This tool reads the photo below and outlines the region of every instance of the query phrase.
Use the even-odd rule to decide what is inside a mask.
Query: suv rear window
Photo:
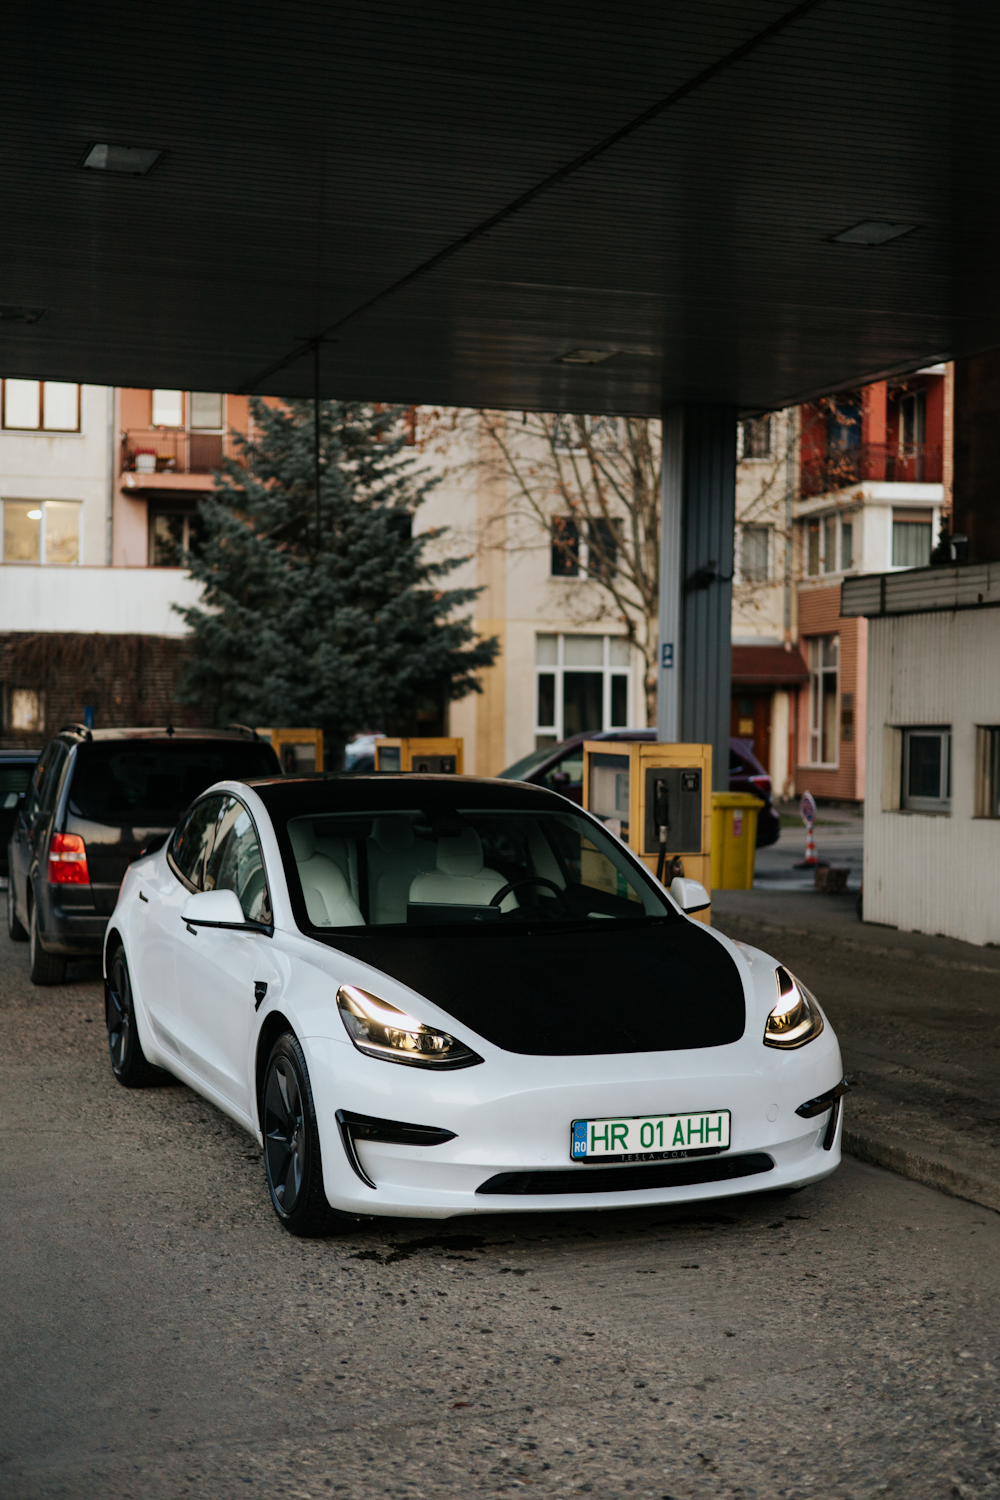
[[[110,742],[79,746],[69,796],[69,810],[74,816],[106,824],[164,828],[172,826],[183,811],[205,788],[222,779],[244,780],[281,774],[274,751],[265,743],[187,740],[174,743]]]

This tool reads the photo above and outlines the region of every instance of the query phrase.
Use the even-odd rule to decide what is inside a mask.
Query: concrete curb
[[[965,1170],[932,1150],[899,1145],[873,1132],[845,1128],[842,1137],[843,1149],[860,1159],[954,1196],[980,1205],[1000,1213],[1000,1181],[992,1181]]]
[[[1000,963],[993,965],[971,963],[957,958],[953,959],[899,945],[888,945],[853,939],[836,932],[827,932],[816,929],[757,920],[741,915],[713,914],[713,925],[725,933],[730,926],[746,937],[764,933],[797,938],[805,938],[815,943],[838,944],[857,952],[875,956],[910,960],[948,970],[992,974],[1000,978]]]

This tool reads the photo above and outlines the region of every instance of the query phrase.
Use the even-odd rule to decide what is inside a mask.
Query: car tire
[[[42,946],[38,929],[37,906],[32,904],[29,915],[29,976],[32,983],[39,986],[59,985],[65,983],[66,969],[66,960],[64,956],[47,952]]]
[[[13,876],[9,876],[8,881],[6,902],[7,908],[7,929],[9,940],[16,942],[24,942],[28,940],[28,932],[18,918],[16,914],[15,900],[13,882]]]
[[[301,1046],[292,1032],[286,1032],[276,1040],[266,1064],[261,1097],[261,1113],[266,1179],[272,1206],[282,1227],[298,1237],[321,1237],[333,1233],[346,1216],[339,1215],[328,1203],[324,1188],[320,1141],[307,1065]]]
[[[119,946],[112,956],[105,985],[105,1014],[112,1071],[117,1081],[127,1088],[148,1087],[165,1077],[161,1070],[150,1063],[145,1056],[137,1030],[131,983],[124,947]]]

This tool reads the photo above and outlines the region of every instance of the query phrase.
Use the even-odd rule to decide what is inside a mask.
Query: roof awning
[[[799,685],[808,681],[809,670],[797,647],[788,651],[780,646],[733,646],[732,651],[732,684],[734,689],[740,687],[773,687]]]

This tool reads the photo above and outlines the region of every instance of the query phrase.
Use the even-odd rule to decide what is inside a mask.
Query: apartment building
[[[841,586],[846,577],[928,566],[943,517],[950,511],[952,399],[952,367],[941,365],[742,424],[738,467],[736,576],[734,580],[732,733],[748,738],[779,789],[850,802],[864,801],[865,751],[867,619],[840,617]]]

